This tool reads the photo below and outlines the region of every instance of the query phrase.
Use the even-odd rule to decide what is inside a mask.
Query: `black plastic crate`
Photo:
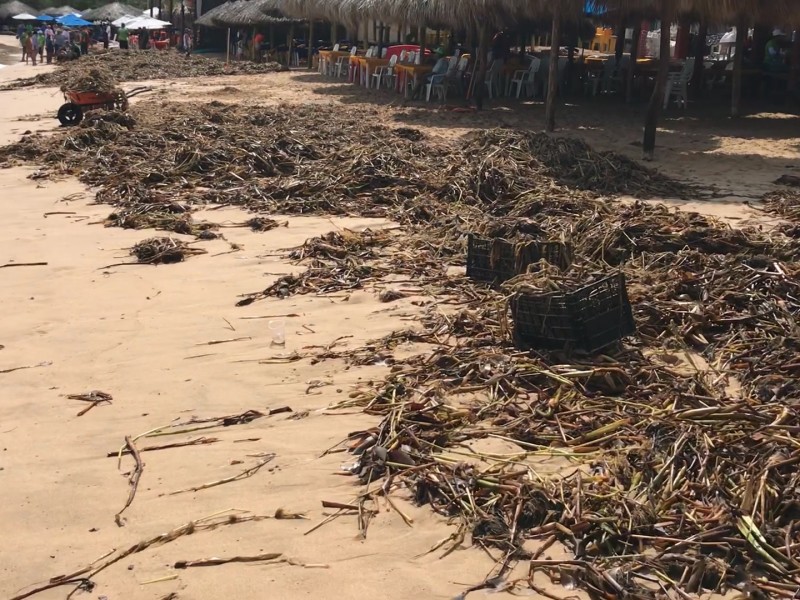
[[[568,269],[572,261],[571,245],[560,242],[522,242],[515,244],[501,238],[489,239],[470,234],[468,238],[467,267],[467,276],[475,280],[499,283],[510,279],[519,274],[527,272],[529,266],[543,259],[563,270]]]
[[[526,292],[519,292],[512,297],[511,304],[515,342],[518,346],[552,350],[595,352],[635,332],[635,325],[626,289],[625,276],[620,272],[573,291],[533,294]]]

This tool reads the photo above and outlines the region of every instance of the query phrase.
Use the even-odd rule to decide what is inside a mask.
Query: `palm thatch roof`
[[[0,20],[8,19],[22,13],[35,14],[38,12],[33,8],[17,0],[12,0],[0,5]]]
[[[276,7],[276,0],[232,0],[210,10],[202,15],[195,23],[206,27],[250,27],[280,23],[295,23],[299,20],[285,17]]]
[[[779,23],[787,21],[794,24],[800,24],[800,1],[796,0],[672,0],[672,11],[674,16],[683,15],[689,15],[716,23],[734,23],[741,16],[745,17],[751,24],[760,23]],[[604,4],[613,8],[618,8],[624,12],[646,15],[661,15],[661,0],[604,0]]]
[[[343,0],[275,0],[277,8],[290,17],[305,19],[321,19],[331,21],[340,21],[340,6]]]
[[[215,16],[219,13],[222,13],[225,9],[228,3],[224,3],[215,7],[204,13],[197,19],[196,18],[195,24],[200,26],[207,27],[219,27],[214,21]]]
[[[66,5],[65,6],[50,8],[44,10],[43,13],[50,16],[63,16],[71,14],[81,14],[81,11],[70,6]]]
[[[113,21],[124,16],[137,16],[142,14],[142,9],[129,5],[118,2],[114,2],[100,7],[88,10],[82,13],[82,18],[88,20],[93,21],[108,20]]]
[[[318,18],[354,26],[368,18],[395,23],[425,24],[431,26],[462,28],[483,24],[496,27],[513,25],[521,22],[551,17],[556,3],[563,18],[576,21],[583,17],[586,0],[271,0],[287,15],[302,18]],[[673,16],[690,15],[717,23],[734,23],[740,14],[746,16],[750,22],[800,24],[800,0],[672,0]],[[662,15],[661,0],[597,0],[596,4],[618,13],[657,17]]]
[[[350,26],[355,26],[367,19],[373,19],[391,23],[405,23],[458,28],[469,28],[481,23],[491,26],[507,26],[540,18],[550,17],[553,13],[554,3],[558,2],[562,17],[580,19],[583,15],[586,0],[279,0],[281,7],[288,15],[331,20]]]

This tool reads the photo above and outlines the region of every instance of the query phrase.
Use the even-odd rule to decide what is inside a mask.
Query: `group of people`
[[[114,38],[111,21],[102,21],[93,29],[88,27],[69,29],[51,23],[44,25],[19,25],[16,36],[22,49],[22,62],[31,63],[35,66],[39,63],[51,64],[54,59],[75,58],[87,54],[94,40],[93,36],[99,33],[99,40],[105,49],[109,49],[109,42]],[[132,32],[123,23],[116,32],[116,39],[121,50],[129,50],[132,34],[139,49],[148,49],[152,41],[158,40],[151,32],[143,28]],[[188,55],[193,47],[192,29],[186,28],[178,42],[179,48]],[[162,32],[159,40],[168,40],[166,32]]]
[[[88,30],[69,30],[49,24],[45,26],[37,27],[30,24],[19,26],[16,37],[20,42],[22,53],[21,61],[36,66],[37,62],[51,64],[55,57],[67,57],[72,58],[88,53],[90,34]]]

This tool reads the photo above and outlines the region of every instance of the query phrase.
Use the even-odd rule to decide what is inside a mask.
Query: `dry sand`
[[[390,305],[379,304],[372,289],[345,295],[264,300],[243,308],[233,308],[238,294],[264,289],[277,275],[297,269],[275,256],[281,250],[337,228],[383,227],[389,223],[364,219],[289,218],[288,227],[257,234],[243,228],[223,229],[227,240],[243,247],[232,254],[225,240],[200,243],[209,253],[176,265],[103,268],[125,257],[126,248],[156,232],[107,229],[95,223],[109,214],[108,207],[89,205],[91,194],[76,181],[36,182],[27,178],[34,166],[0,171],[0,263],[47,261],[47,266],[1,269],[3,326],[0,330],[0,370],[33,366],[0,375],[0,521],[4,525],[0,548],[0,597],[8,597],[31,584],[75,570],[104,554],[231,507],[267,515],[279,508],[307,514],[309,520],[266,520],[201,532],[129,557],[95,577],[97,587],[87,598],[158,600],[175,591],[181,599],[244,598],[450,598],[484,578],[494,563],[483,551],[463,547],[443,559],[425,551],[454,531],[444,519],[399,497],[396,504],[414,521],[410,527],[385,504],[363,540],[357,536],[356,516],[343,516],[308,535],[303,534],[333,511],[321,508],[321,500],[351,502],[360,490],[352,478],[339,476],[348,454],[320,455],[352,431],[375,426],[377,419],[353,411],[331,412],[324,408],[345,396],[359,380],[382,376],[385,366],[346,369],[340,362],[274,362],[292,352],[313,352],[345,335],[344,348],[409,325],[417,309],[409,298]],[[260,78],[228,78],[207,82],[156,82],[156,93],[175,98],[236,100],[338,102],[344,110],[364,111],[366,117],[419,127],[431,135],[453,137],[473,127],[513,122],[518,117],[499,106],[481,117],[390,106],[397,99],[383,94],[384,104],[372,105],[341,84],[327,83],[314,74],[293,73]],[[754,196],[798,158],[799,138],[775,137],[769,145],[749,143],[753,119],[739,132],[716,133],[713,145],[698,147],[704,131],[678,122],[681,135],[662,135],[659,168],[730,186],[730,193]],[[125,438],[192,416],[209,417],[286,406],[306,417],[294,420],[284,413],[243,425],[139,442],[140,446],[205,436],[220,439],[214,444],[143,453],[145,467],[138,493],[120,529],[113,520],[128,495],[127,475],[134,461],[124,457],[121,469],[106,454],[119,448]],[[28,89],[0,93],[0,144],[15,139],[26,130],[53,129],[60,98],[54,90]],[[296,561],[327,565],[322,569],[288,565],[238,564],[183,570],[170,567],[178,560],[258,554],[277,551]],[[276,453],[276,458],[253,477],[199,492],[169,495],[175,491],[234,475],[258,463],[260,453]],[[637,126],[617,121],[624,133],[612,140],[591,129],[581,131],[598,146],[629,151]],[[744,221],[759,216],[737,200],[688,206]],[[271,347],[267,320],[242,317],[297,313],[286,321],[287,347]],[[65,396],[96,389],[113,394],[114,401],[76,417],[85,404]],[[244,220],[240,211],[226,210],[208,214],[215,222]],[[0,81],[31,73],[32,67],[13,66],[0,70]],[[579,131],[569,110],[562,118],[568,133]],[[534,126],[542,110],[535,106],[522,110]],[[42,593],[39,598],[63,598],[69,587]],[[209,341],[243,337],[241,341],[208,346]],[[515,448],[502,446],[491,451],[513,453]],[[551,586],[560,597],[575,593]],[[563,465],[536,465],[546,472]],[[239,91],[214,92],[227,85]],[[560,556],[554,547],[543,556]]]

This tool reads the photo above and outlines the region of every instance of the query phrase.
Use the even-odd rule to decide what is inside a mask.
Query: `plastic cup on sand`
[[[285,321],[282,319],[277,319],[268,321],[268,327],[272,337],[271,345],[285,346]]]

